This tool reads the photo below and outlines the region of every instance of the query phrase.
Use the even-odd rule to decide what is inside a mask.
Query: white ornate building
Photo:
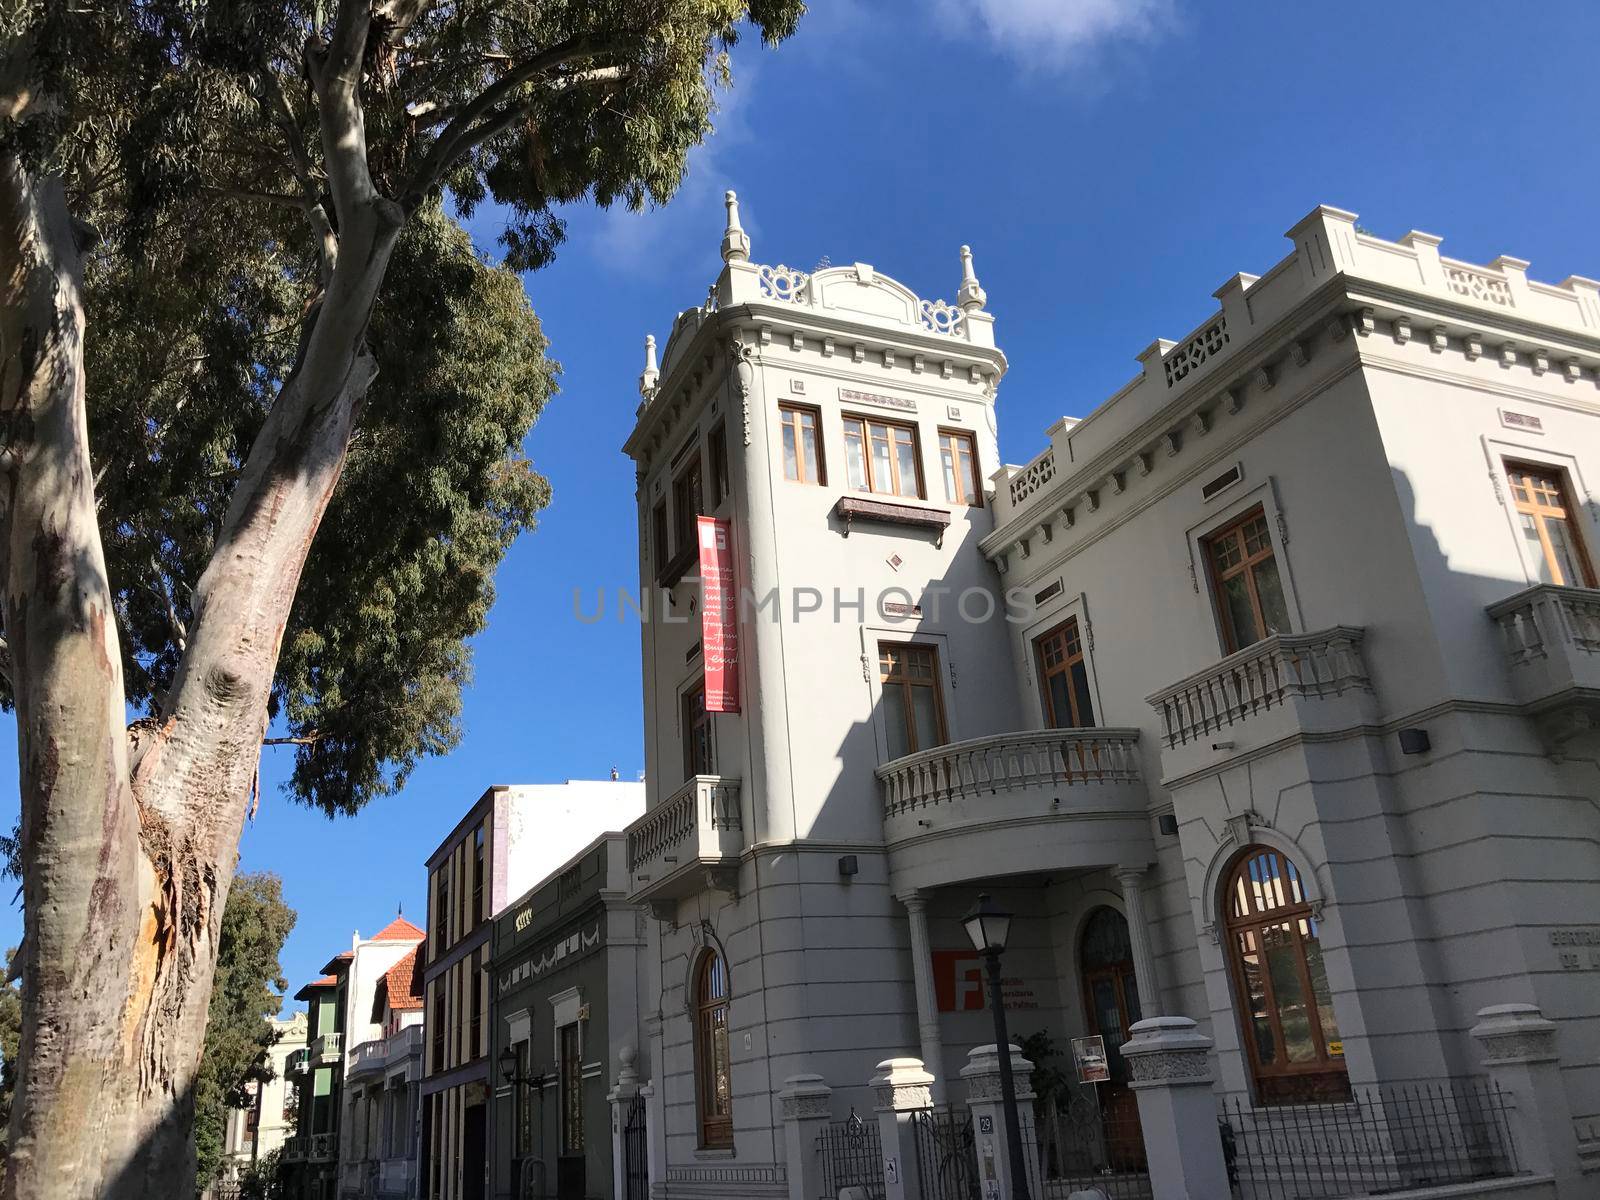
[[[730,193],[723,270],[705,305],[679,314],[658,366],[651,341],[629,453],[638,465],[641,582],[655,598],[643,629],[648,812],[628,830],[632,899],[650,907],[659,1012],[647,1016],[658,1195],[788,1196],[796,1162],[784,1143],[784,1081],[814,1075],[832,1086],[832,1115],[873,1107],[864,1085],[879,1060],[915,1053],[950,1100],[969,1050],[993,1038],[960,916],[982,890],[1016,912],[1003,991],[1014,1034],[1103,1035],[1112,1054],[1106,1109],[1133,1106],[1118,1048],[1142,1016],[1188,1016],[1210,1038],[1217,1093],[1246,1114],[1346,1107],[1353,1086],[1453,1079],[1479,1071],[1471,1028],[1486,1005],[1529,1003],[1553,1022],[1561,1085],[1552,1154],[1600,1171],[1600,737],[1600,517],[1588,481],[1600,468],[1600,283],[1530,281],[1519,259],[1476,266],[1441,257],[1438,238],[1415,231],[1394,244],[1358,231],[1352,214],[1320,207],[1289,231],[1293,251],[1262,276],[1233,275],[1194,334],[1144,350],[1137,376],[1083,419],[1057,421],[1044,451],[1021,468],[998,462],[994,403],[1006,363],[967,251],[956,306],[928,302],[863,263],[806,272],[754,264]],[[697,515],[724,521],[738,593],[732,712],[707,688]]]

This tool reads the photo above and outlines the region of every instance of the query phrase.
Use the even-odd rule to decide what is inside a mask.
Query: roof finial
[[[962,264],[962,281],[957,298],[958,306],[969,313],[982,310],[986,302],[986,294],[980,285],[975,274],[970,246],[962,245],[960,249]]]
[[[725,195],[725,204],[727,212],[727,222],[721,249],[723,262],[748,261],[750,248],[749,239],[740,223],[737,196],[733,190],[728,190]]]
[[[639,378],[639,388],[641,395],[647,399],[654,392],[659,376],[655,339],[653,334],[647,334],[645,341],[645,366]]]

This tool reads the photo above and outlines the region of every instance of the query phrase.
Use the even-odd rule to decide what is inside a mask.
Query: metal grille
[[[876,1121],[863,1121],[852,1109],[846,1121],[827,1124],[818,1136],[816,1146],[820,1157],[823,1192],[819,1200],[836,1200],[841,1189],[847,1187],[862,1187],[873,1200],[885,1200],[880,1136]]]
[[[1102,1108],[1095,1094],[1080,1090],[1064,1105],[1048,1104],[1038,1115],[1027,1105],[1019,1112],[1025,1146],[1036,1146],[1036,1154],[1027,1161],[1032,1194],[1039,1197],[1065,1195],[1077,1190],[1099,1189],[1110,1200],[1146,1200],[1153,1195],[1147,1172],[1145,1148],[1136,1108],[1131,1104]]]
[[[626,1200],[649,1200],[649,1179],[647,1149],[647,1120],[644,1096],[635,1096],[630,1105],[623,1129],[623,1194]]]
[[[1486,1079],[1455,1079],[1437,1082],[1356,1087],[1347,1103],[1254,1108],[1238,1098],[1225,1099],[1222,1110],[1224,1150],[1240,1200],[1327,1200],[1508,1176],[1518,1171],[1509,1122],[1510,1096]]]
[[[972,1117],[970,1111],[954,1108],[936,1108],[913,1113],[910,1121],[924,1200],[980,1200],[981,1194]]]

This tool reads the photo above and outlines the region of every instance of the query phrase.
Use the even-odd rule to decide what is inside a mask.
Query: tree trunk
[[[294,371],[250,451],[210,564],[198,585],[190,639],[163,713],[127,734],[117,634],[96,517],[84,402],[81,248],[58,180],[35,181],[16,159],[0,158],[0,583],[18,721],[26,930],[22,949],[23,1029],[4,1191],[6,1200],[183,1197],[193,1194],[192,1090],[203,1043],[220,924],[259,755],[279,645],[309,546],[343,466],[356,413],[373,373],[363,340],[368,315],[400,225],[398,209],[377,196],[353,207],[341,230],[339,259]]]

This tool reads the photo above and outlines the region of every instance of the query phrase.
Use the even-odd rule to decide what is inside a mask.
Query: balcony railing
[[[382,1070],[388,1055],[387,1040],[380,1038],[364,1042],[352,1048],[349,1055],[348,1074],[353,1076],[359,1073]]]
[[[285,1059],[285,1073],[291,1076],[305,1073],[309,1067],[309,1051],[304,1047],[291,1052]]]
[[[1147,698],[1163,721],[1163,745],[1169,749],[1182,747],[1276,709],[1287,709],[1303,701],[1324,701],[1351,694],[1372,695],[1372,686],[1361,652],[1363,629],[1356,627],[1340,626],[1308,634],[1278,634],[1267,638]]]
[[[1600,590],[1538,584],[1490,606],[1487,611],[1498,627],[1512,688],[1519,702],[1545,709],[1559,706],[1566,700],[1592,700],[1600,690]]]
[[[285,1161],[292,1162],[304,1161],[310,1139],[304,1136],[296,1135],[285,1139],[283,1143],[283,1156]]]
[[[1140,772],[1137,729],[1093,728],[1005,733],[946,745],[893,760],[875,770],[882,791],[884,836],[894,891],[952,885],[995,874],[1020,874],[1044,869],[1089,868],[1135,860],[1149,852],[1148,794]]]
[[[891,817],[925,806],[943,804],[988,793],[1032,787],[1138,781],[1137,730],[1093,729],[1016,733],[949,744],[895,760],[876,770],[882,785],[885,817]]]
[[[307,1156],[310,1161],[328,1161],[337,1157],[338,1145],[338,1135],[335,1131],[310,1135]]]
[[[693,776],[664,802],[632,823],[627,830],[627,851],[634,903],[674,899],[697,892],[703,886],[732,887],[726,871],[735,870],[744,845],[738,780],[717,776]],[[710,872],[703,880],[700,872]]]
[[[312,1059],[319,1065],[339,1062],[342,1051],[342,1034],[338,1032],[330,1032],[317,1037],[312,1046]]]

